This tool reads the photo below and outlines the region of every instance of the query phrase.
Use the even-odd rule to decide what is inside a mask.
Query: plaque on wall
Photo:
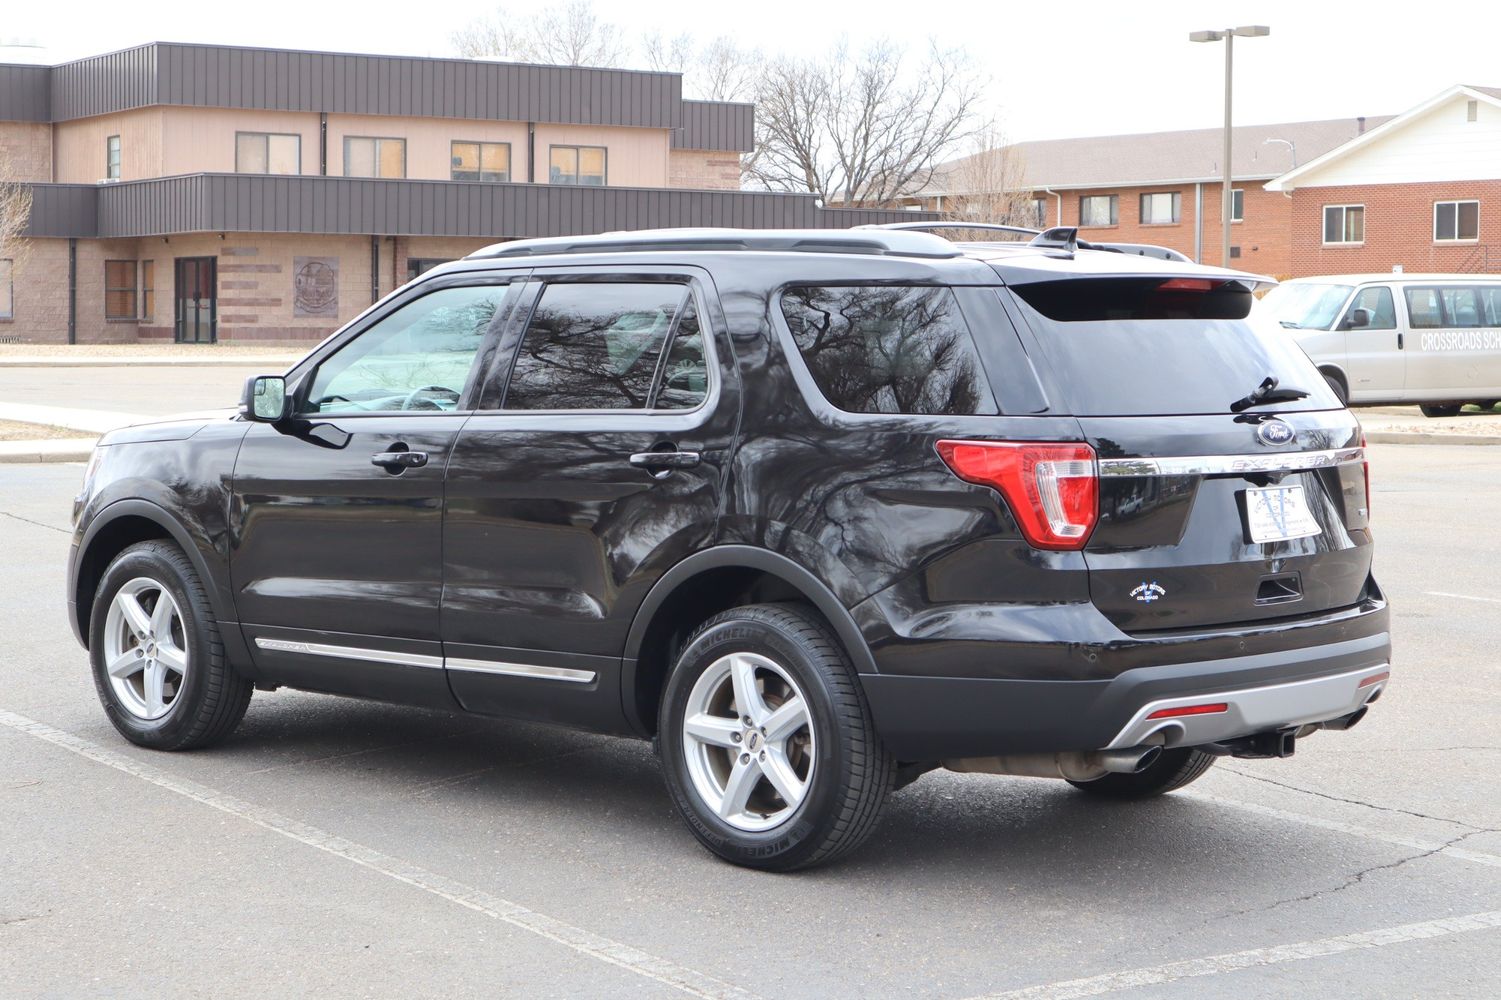
[[[294,317],[338,317],[338,279],[339,257],[295,257],[293,270],[294,290]]]

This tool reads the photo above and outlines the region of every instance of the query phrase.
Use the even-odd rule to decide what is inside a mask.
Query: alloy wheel
[[[111,687],[121,707],[137,718],[148,721],[159,719],[170,713],[182,691],[190,667],[182,615],[176,601],[161,583],[146,577],[136,577],[120,587],[109,606],[104,629],[104,659]]]

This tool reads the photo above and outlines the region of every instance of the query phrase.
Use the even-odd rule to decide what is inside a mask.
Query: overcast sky
[[[1223,44],[1190,44],[1190,30],[1256,23],[1271,25],[1271,37],[1236,41],[1235,120],[1245,124],[1398,113],[1458,82],[1501,87],[1501,4],[1491,0],[1436,0],[1400,5],[1272,1],[1160,0],[1138,3],[1085,0],[1049,4],[963,1],[846,3],[772,0],[738,3],[709,0],[597,2],[598,13],[628,31],[727,35],[772,54],[814,55],[842,34],[855,43],[881,36],[920,43],[928,36],[971,51],[993,78],[989,97],[1010,141],[1217,126],[1222,122]],[[258,0],[224,5],[204,0],[148,0],[142,3],[5,0],[0,43],[22,40],[44,46],[40,51],[0,47],[0,61],[57,62],[155,40],[437,56],[452,55],[450,32],[477,14],[496,9],[524,14],[544,6],[531,0],[412,3]]]

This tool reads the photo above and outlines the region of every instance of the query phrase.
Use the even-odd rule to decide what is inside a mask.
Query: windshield
[[[1332,326],[1352,289],[1350,285],[1307,283],[1289,283],[1277,287],[1267,293],[1260,308],[1286,328],[1326,330]]]

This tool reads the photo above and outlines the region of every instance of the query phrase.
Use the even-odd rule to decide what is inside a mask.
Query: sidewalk
[[[1501,445],[1501,413],[1470,413],[1448,418],[1424,418],[1417,406],[1358,408],[1353,411],[1366,431],[1367,440],[1371,443],[1469,445]]]
[[[151,419],[137,414],[39,405],[0,402],[0,420],[55,426],[89,433],[78,437],[0,442],[0,463],[77,462],[87,461],[98,435],[106,431]]]
[[[269,373],[283,371],[302,358],[307,351],[291,347],[223,347],[214,345],[136,344],[63,345],[0,344],[0,367],[111,367],[115,366],[262,367]]]

